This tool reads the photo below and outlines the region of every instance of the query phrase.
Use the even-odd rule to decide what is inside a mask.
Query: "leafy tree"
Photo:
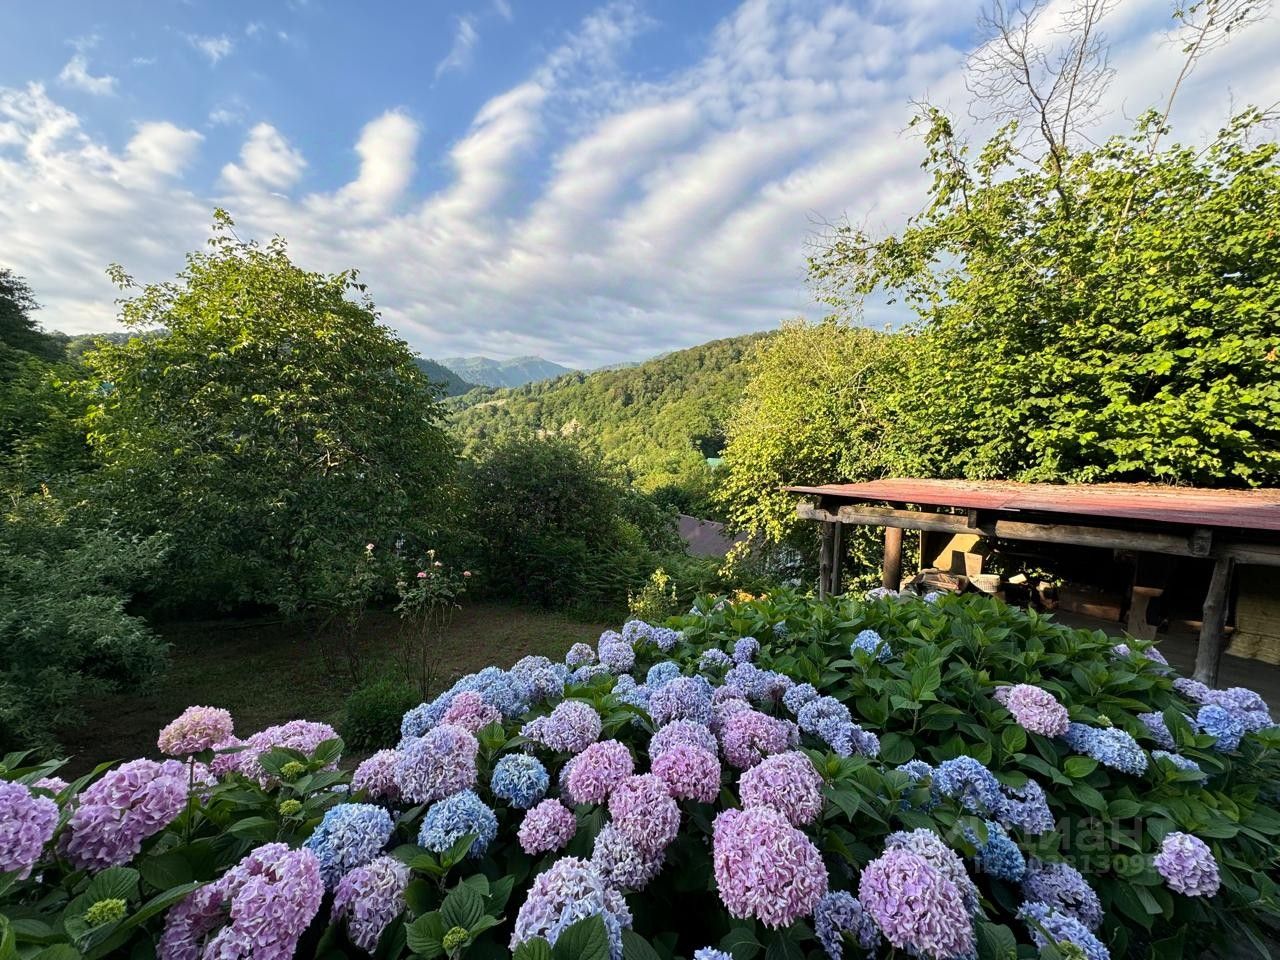
[[[272,603],[285,610],[307,610],[370,541],[387,546],[402,538],[430,538],[438,532],[454,464],[454,449],[439,425],[442,412],[436,391],[422,375],[406,345],[385,328],[353,271],[327,275],[296,267],[279,237],[264,247],[238,240],[225,213],[217,212],[209,251],[190,254],[176,281],[147,285],[123,302],[121,320],[132,331],[163,327],[164,335],[101,343],[84,355],[90,372],[89,438],[102,470],[105,494],[136,530],[168,532],[174,545],[166,590],[172,600]],[[135,285],[117,266],[112,273],[124,289]]]
[[[61,357],[64,346],[64,338],[43,332],[32,316],[39,306],[28,283],[9,268],[0,267],[0,375],[2,375],[4,362],[12,359],[12,351],[19,351],[47,360],[55,360]]]

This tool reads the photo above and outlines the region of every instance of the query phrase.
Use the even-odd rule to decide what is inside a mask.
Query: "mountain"
[[[724,425],[749,379],[748,360],[754,345],[770,333],[758,333],[710,342],[619,369],[567,373],[556,379],[508,389],[477,390],[453,401],[453,424],[468,448],[510,433],[554,433],[579,436],[597,445],[607,463],[624,469],[644,489],[676,488],[695,492],[709,489],[711,469],[707,460],[718,458],[724,445]]]
[[[415,355],[414,361],[420,370],[432,381],[436,383],[443,383],[445,388],[445,396],[451,397],[463,394],[475,388],[476,384],[465,380],[451,369],[439,362]]]
[[[572,369],[539,357],[529,356],[500,361],[481,356],[448,358],[438,361],[466,382],[495,388],[508,387],[518,387],[532,382],[551,379],[572,371]]]

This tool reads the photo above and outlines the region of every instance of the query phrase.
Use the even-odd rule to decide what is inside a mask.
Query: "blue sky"
[[[981,39],[974,30],[980,0],[674,2],[665,0],[342,3],[330,0],[260,3],[24,2],[21,29],[0,36],[0,262],[29,278],[44,306],[44,325],[73,332],[112,328],[115,294],[102,271],[115,260],[143,281],[169,277],[204,236],[213,206],[227,206],[245,234],[287,236],[298,262],[317,269],[360,268],[389,324],[426,355],[534,353],[584,367],[632,359],[820,312],[804,283],[804,253],[818,218],[847,215],[879,229],[895,229],[921,200],[920,146],[903,133],[912,99],[927,96],[965,115],[964,59]],[[1179,101],[1176,130],[1187,140],[1215,129],[1231,104],[1280,100],[1280,73],[1271,68],[1280,30],[1274,16],[1202,66]],[[1177,48],[1166,42],[1168,2],[1121,0],[1107,22],[1116,70],[1101,131],[1119,130],[1177,75]],[[873,304],[867,322],[898,322],[903,316]]]

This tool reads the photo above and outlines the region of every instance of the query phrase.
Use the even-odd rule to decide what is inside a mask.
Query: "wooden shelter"
[[[1242,491],[1127,484],[1067,485],[892,478],[861,483],[787,487],[807,499],[798,506],[798,516],[822,522],[819,594],[839,593],[842,529],[846,524],[885,528],[884,586],[895,590],[901,585],[903,529],[980,537],[994,540],[1082,546],[1132,552],[1139,558],[1197,557],[1213,563],[1204,603],[1194,677],[1213,686],[1217,676],[1236,565],[1280,567],[1280,489]],[[1130,596],[1130,626],[1141,622],[1135,615],[1159,589],[1146,586],[1136,572]]]

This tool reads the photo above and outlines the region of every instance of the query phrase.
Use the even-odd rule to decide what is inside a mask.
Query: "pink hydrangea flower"
[[[602,722],[599,714],[589,703],[576,700],[565,700],[558,704],[548,716],[537,718],[525,724],[521,731],[521,735],[555,752],[577,754],[599,738],[602,727]]]
[[[401,750],[396,769],[396,782],[403,797],[414,803],[431,803],[474,786],[477,778],[476,759],[480,747],[474,735],[462,727],[451,725],[441,725],[406,743]]]
[[[126,863],[138,853],[144,840],[164,829],[183,811],[187,803],[189,770],[185,764],[174,760],[159,762],[140,758],[109,771],[79,795],[79,803],[60,838],[60,851],[76,868],[98,870]]]
[[[364,791],[369,799],[393,803],[400,799],[400,790],[396,780],[396,770],[400,757],[399,751],[392,749],[383,749],[371,755],[356,768],[351,785],[353,791]]]
[[[1029,732],[1048,737],[1059,737],[1067,732],[1070,722],[1067,710],[1050,692],[1029,684],[1020,684],[1009,687],[998,688],[995,694],[996,700],[1006,707],[1020,725]]]
[[[720,734],[722,748],[726,759],[732,766],[744,770],[755,766],[763,757],[784,751],[798,744],[798,731],[794,723],[774,718],[749,708],[732,714],[724,724]]]
[[[170,910],[157,950],[159,960],[195,960],[199,957],[222,960],[288,960],[293,957],[299,939],[319,910],[324,893],[318,860],[308,849],[292,850],[284,843],[270,843],[255,849],[219,879],[193,892]]]
[[[799,751],[789,751],[766,757],[742,775],[740,785],[742,805],[746,808],[767,807],[782,813],[793,826],[802,826],[813,822],[821,813],[823,805],[823,780],[807,756]]]
[[[517,832],[517,838],[525,854],[534,855],[562,849],[574,835],[577,824],[575,814],[555,798],[542,801],[526,813]]]
[[[691,720],[676,720],[659,728],[652,736],[647,750],[652,761],[672,746],[682,744],[702,749],[714,755],[718,752],[718,743],[714,734],[709,727]]]
[[[230,767],[250,779],[257,780],[264,789],[272,789],[278,785],[276,778],[266,772],[257,760],[261,755],[277,747],[294,749],[310,756],[322,742],[338,737],[337,732],[328,724],[302,720],[293,720],[284,724],[272,726],[256,733],[243,742],[245,749],[237,753],[224,755],[230,760]],[[235,744],[233,737],[230,741],[218,744],[217,749],[223,749]],[[338,760],[334,759],[325,769],[337,769]]]
[[[1220,876],[1216,861],[1209,847],[1201,839],[1185,833],[1173,832],[1164,837],[1160,851],[1153,859],[1154,867],[1172,890],[1186,896],[1214,896],[1220,888]]]
[[[454,696],[442,719],[441,723],[461,726],[474,734],[484,727],[502,720],[502,714],[498,709],[485,702],[479,691],[462,691]]]
[[[230,713],[224,709],[205,706],[191,706],[162,729],[158,738],[158,747],[163,754],[176,757],[185,757],[211,749],[233,736],[233,721]]]
[[[616,740],[608,740],[590,744],[571,761],[565,781],[565,785],[574,803],[594,804],[604,802],[616,786],[634,772],[634,763],[628,747]]]
[[[864,868],[859,885],[859,900],[886,939],[894,946],[922,956],[939,960],[973,955],[976,946],[972,923],[965,910],[960,891],[923,857],[904,849],[890,849]]]
[[[653,774],[632,775],[615,787],[609,798],[608,809],[614,825],[623,834],[645,855],[655,857],[669,845],[678,833],[680,821],[679,808],[663,781]]]
[[[812,913],[828,889],[828,875],[819,851],[803,833],[795,828],[778,812],[769,808],[725,810],[717,816],[713,825],[713,869],[720,897],[730,915],[739,918],[756,918],[769,927],[783,927]]]
[[[411,878],[411,872],[408,866],[393,857],[384,855],[363,866],[357,867],[345,874],[338,883],[333,900],[332,915],[335,920],[345,920],[349,937],[354,944],[369,953],[374,951],[384,930],[406,907],[405,891]]]
[[[672,797],[704,803],[714,802],[719,793],[721,776],[721,765],[716,755],[698,747],[678,743],[668,747],[652,760],[652,772],[665,783]]]
[[[51,798],[34,795],[24,784],[0,781],[0,874],[16,872],[24,879],[30,874],[32,867],[39,858],[44,847],[52,837],[57,824],[59,813],[57,805]]]

